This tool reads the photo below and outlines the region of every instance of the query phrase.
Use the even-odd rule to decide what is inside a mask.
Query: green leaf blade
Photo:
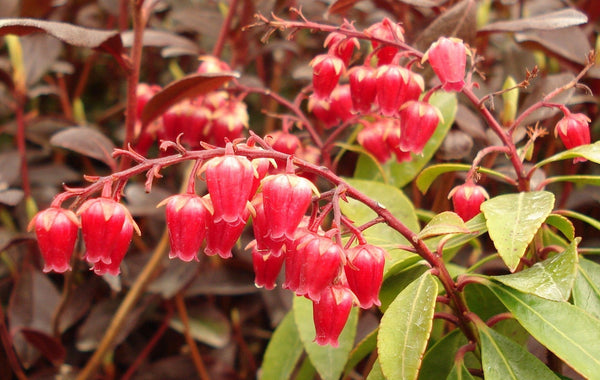
[[[388,308],[381,321],[378,342],[379,358],[382,371],[387,379],[394,379],[411,380],[417,378],[423,357],[431,331],[438,288],[438,284],[428,271],[403,290],[396,298]]]
[[[580,258],[578,268],[578,272],[573,290],[573,298],[574,304],[599,319],[600,319],[600,265],[584,258]]]
[[[483,322],[476,323],[479,333],[481,339],[482,363],[484,374],[486,380],[513,380],[532,379],[559,380],[559,378],[547,367],[534,356],[517,343],[497,332],[487,327]]]
[[[321,346],[314,342],[316,333],[313,320],[312,309],[312,302],[304,297],[294,297],[293,308],[294,319],[302,343],[312,364],[323,380],[337,380],[343,372],[351,350],[353,346],[358,317],[358,312],[357,308],[352,308],[347,322],[339,338],[339,346],[336,348],[329,346]]]
[[[600,374],[598,370],[600,364],[600,321],[581,309],[568,303],[548,300],[507,287],[490,282],[486,285],[500,300],[528,332],[537,340],[582,375],[591,379],[600,379]]]
[[[508,275],[498,276],[492,277],[493,280],[498,281],[506,285],[523,292],[533,294],[550,300],[567,302],[570,297],[577,272],[577,263],[578,259],[577,250],[577,246],[578,240],[574,240],[563,252],[520,272]]]
[[[456,213],[448,211],[435,215],[432,219],[420,232],[417,236],[421,239],[426,239],[437,236],[453,234],[469,234],[470,232],[465,223]]]
[[[508,194],[495,197],[483,203],[480,208],[485,216],[489,234],[500,256],[512,272],[516,269],[527,247],[540,227],[552,210],[554,205],[554,194],[544,191],[537,192],[524,192],[516,194]]]
[[[297,329],[294,323],[293,311],[287,314],[278,326],[270,340],[266,350],[261,368],[260,380],[277,379],[289,379],[303,351],[303,346],[300,340]]]

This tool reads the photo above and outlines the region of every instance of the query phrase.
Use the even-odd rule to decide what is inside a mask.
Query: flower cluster
[[[365,242],[359,232],[354,232],[359,243],[353,246],[342,246],[338,227],[324,232],[320,226],[326,215],[334,208],[330,205],[323,208],[317,206],[321,197],[315,185],[307,178],[297,175],[291,157],[286,162],[285,171],[271,169],[273,160],[262,158],[249,159],[235,153],[233,144],[228,143],[222,156],[213,157],[191,173],[187,193],[170,196],[158,205],[166,205],[166,219],[170,245],[169,257],[187,261],[198,260],[198,253],[202,250],[208,256],[217,255],[225,259],[233,257],[232,250],[251,218],[255,239],[247,245],[251,248],[256,286],[273,289],[285,263],[283,287],[312,300],[317,343],[336,345],[352,306],[356,304],[365,309],[380,304],[378,296],[382,281],[385,251]],[[64,272],[71,269],[69,264],[76,242],[80,225],[86,249],[84,257],[96,274],[119,275],[119,267],[129,246],[134,230],[139,230],[125,206],[109,196],[114,192],[109,185],[105,185],[102,197],[88,200],[78,209],[77,214],[54,205],[36,215],[29,226],[35,230],[45,263],[44,271]],[[204,175],[208,194],[202,196],[195,194],[195,178]],[[309,218],[307,213],[312,204],[314,209]]]
[[[217,146],[224,146],[226,140],[232,141],[243,136],[243,131],[248,128],[249,117],[246,104],[238,98],[225,91],[212,91],[204,95],[179,102],[164,113],[161,118],[157,120],[139,134],[135,150],[144,155],[150,145],[157,140],[175,141],[180,134],[182,143],[193,149],[199,148],[202,141]],[[144,84],[139,84],[137,94],[137,120],[141,119],[143,108],[152,96],[161,90],[160,86]],[[197,71],[199,73],[208,73],[231,72],[230,68],[226,63],[211,56],[205,56]]]
[[[441,120],[441,116],[437,108],[428,103],[429,94],[422,95],[425,87],[423,77],[410,69],[416,59],[411,59],[411,51],[402,51],[398,45],[381,44],[380,40],[404,43],[403,29],[386,18],[364,30],[370,36],[373,52],[364,57],[362,64],[348,67],[355,49],[360,47],[357,40],[337,32],[332,32],[324,42],[329,51],[311,60],[313,71],[313,94],[309,97],[308,108],[326,129],[357,118],[364,127],[358,135],[358,142],[381,163],[387,161],[393,152],[399,162],[410,160],[411,153],[420,154]],[[445,91],[460,91],[464,85],[467,50],[461,40],[440,38],[423,57],[423,62],[428,61],[440,80]],[[409,59],[405,65],[400,64],[402,59]],[[347,84],[339,84],[347,79]]]

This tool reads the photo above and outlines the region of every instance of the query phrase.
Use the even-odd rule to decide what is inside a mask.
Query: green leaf
[[[418,262],[410,266],[405,267],[404,269],[385,278],[380,291],[379,296],[381,302],[380,311],[385,312],[390,305],[403,290],[430,268],[422,263]]]
[[[443,212],[435,216],[421,231],[417,236],[421,239],[425,239],[441,235],[458,234],[468,234],[470,232],[462,218],[453,212],[447,211],[448,212]]]
[[[455,363],[450,372],[446,380],[475,380],[475,379],[470,373],[466,367],[463,361],[459,361],[461,362],[455,362]]]
[[[584,258],[580,256],[578,268],[578,272],[573,290],[573,300],[575,305],[581,308],[597,318],[600,318],[600,265]]]
[[[359,342],[351,352],[348,360],[346,364],[344,374],[345,376],[368,355],[376,349],[377,342],[378,328],[376,328],[368,334]]]
[[[429,188],[436,178],[444,173],[462,171],[469,171],[472,165],[452,163],[445,163],[443,164],[438,164],[432,165],[424,169],[417,177],[415,182],[418,188],[423,194],[427,192]],[[505,174],[486,168],[480,167],[477,172],[496,177],[501,180],[505,180],[508,178]]]
[[[571,241],[575,238],[575,229],[571,221],[567,218],[561,215],[555,214],[550,214],[546,219],[545,223],[558,229],[565,237]]]
[[[396,298],[382,317],[378,339],[379,358],[383,374],[388,379],[409,380],[417,378],[422,358],[426,348],[432,326],[433,316],[438,289],[438,284],[431,274],[427,272],[403,290]]]
[[[552,210],[554,203],[554,196],[551,192],[541,191],[539,192],[523,192],[515,194],[509,194],[498,196],[486,201],[481,205],[481,209],[485,216],[489,234],[500,256],[512,272],[516,269],[527,247],[542,224]]]
[[[373,366],[368,376],[367,375],[367,380],[386,380],[386,379],[383,374],[380,363],[379,359],[377,359],[373,365]]]
[[[405,224],[411,230],[417,232],[419,229],[419,225],[413,205],[401,190],[388,185],[373,181],[350,179],[345,180],[352,186],[367,196],[378,201],[388,209],[391,213]],[[400,233],[383,223],[380,223],[365,230],[363,234],[366,239],[369,243],[383,248],[389,250],[400,244],[408,244],[408,242]],[[377,217],[376,213],[363,204],[353,199],[348,199],[348,203],[340,202],[340,208],[344,214],[358,225],[366,223]]]
[[[588,185],[600,186],[600,176],[586,175],[570,175],[566,176],[557,176],[549,177],[543,181],[547,184],[558,182],[570,182],[579,184],[583,185],[590,184]]]
[[[339,338],[339,346],[336,348],[329,346],[321,346],[314,342],[313,343],[316,333],[313,320],[312,307],[312,301],[304,297],[294,297],[293,308],[294,319],[301,340],[312,364],[323,380],[338,380],[343,371],[354,342],[358,317],[358,312],[357,308],[352,308],[346,325]]]
[[[577,372],[591,379],[599,379],[600,357],[600,321],[581,309],[568,303],[548,300],[507,287],[490,282],[486,284],[489,288],[501,301],[528,332],[538,341],[549,349]]]
[[[534,165],[534,168],[539,168],[549,163],[578,157],[582,157],[586,159],[595,163],[600,163],[600,142],[595,142],[597,143],[587,145],[583,145],[557,154],[539,162]]]
[[[568,210],[561,210],[556,212],[564,216],[582,221],[588,224],[598,230],[600,230],[600,221],[597,220],[586,215],[574,211]]]
[[[469,342],[459,329],[454,329],[431,347],[426,353],[423,359],[421,368],[418,379],[421,380],[440,379],[444,379],[449,375],[453,365],[456,352],[461,346],[465,345]]]
[[[294,322],[293,311],[290,311],[281,322],[273,334],[270,340],[266,350],[261,368],[261,374],[260,379],[289,379],[303,351],[303,346],[298,335],[298,331]]]
[[[469,233],[467,234],[462,234],[451,237],[444,245],[444,259],[449,260],[450,258],[446,256],[446,252],[460,247],[481,235],[487,231],[486,221],[483,215],[481,213],[465,223]],[[441,238],[437,238],[426,241],[426,243],[429,248],[433,250],[437,249],[437,246]]]
[[[487,327],[482,321],[477,321],[476,325],[479,331],[481,342],[482,365],[484,372],[485,380],[496,380],[549,379],[558,379],[553,372],[535,357],[521,346],[508,338]]]
[[[430,103],[439,109],[443,117],[435,132],[426,145],[421,156],[412,155],[412,160],[407,162],[399,163],[394,160],[390,160],[382,166],[390,182],[389,184],[399,188],[403,187],[413,179],[431,159],[441,144],[454,121],[457,107],[457,102],[455,94],[438,91],[430,98]],[[380,181],[384,179],[371,159],[364,155],[360,155],[354,174],[356,178],[369,179]]]
[[[536,264],[531,267],[519,272],[508,275],[496,276],[490,278],[520,291],[536,295],[543,298],[556,301],[567,301],[570,297],[577,271],[577,262],[578,258],[577,249],[577,245],[580,239],[578,238],[571,243],[563,252]]]

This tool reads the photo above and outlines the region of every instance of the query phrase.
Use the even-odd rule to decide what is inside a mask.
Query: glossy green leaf
[[[449,375],[454,363],[454,360],[456,352],[460,347],[467,344],[468,342],[466,338],[459,329],[455,329],[446,335],[427,350],[422,362],[422,367],[418,377],[419,380],[444,379]]]
[[[597,318],[600,318],[600,265],[594,262],[581,257],[580,256],[578,268],[578,271],[573,290],[573,300],[575,305],[581,308]]]
[[[261,372],[260,379],[268,380],[269,379],[289,379],[303,351],[303,346],[300,340],[297,329],[294,321],[293,310],[286,315],[272,335],[266,350],[261,368]]]
[[[508,275],[498,276],[491,277],[493,280],[498,281],[506,285],[523,292],[533,294],[546,299],[557,301],[567,301],[570,297],[577,272],[577,264],[578,258],[577,249],[577,245],[580,239],[578,238],[571,243],[569,247],[559,254],[535,264],[531,267],[519,272]]]
[[[446,163],[442,164],[438,164],[432,165],[424,169],[417,177],[415,181],[417,187],[423,194],[427,192],[432,183],[441,175],[449,172],[468,171],[471,169],[471,165],[454,163]],[[507,176],[499,172],[486,168],[480,167],[477,172],[495,177],[501,180],[505,180]]]
[[[545,223],[558,229],[565,237],[571,241],[575,238],[575,229],[571,221],[567,218],[561,215],[555,214],[550,214],[546,219]]]
[[[589,185],[600,186],[600,176],[586,175],[570,175],[566,176],[557,176],[549,177],[544,181],[546,184],[558,182],[570,182],[579,184],[583,185],[587,184]]]
[[[377,342],[378,328],[376,328],[368,334],[361,341],[357,343],[353,350],[350,353],[346,366],[344,374],[346,375],[368,355],[376,349]]]
[[[421,363],[431,331],[438,288],[438,283],[428,271],[404,289],[395,299],[382,317],[378,339],[378,346],[379,358],[383,374],[387,379],[410,380],[417,378]]]
[[[453,212],[447,211],[434,216],[432,220],[424,227],[418,235],[419,239],[427,239],[432,237],[453,234],[468,234],[470,232],[462,218]]]
[[[546,159],[541,161],[534,165],[534,168],[538,168],[550,163],[558,161],[570,159],[580,157],[584,158],[595,163],[600,163],[600,142],[597,142],[593,144],[579,146],[575,148],[565,151],[559,153]]]
[[[455,363],[450,372],[446,380],[475,380],[475,379],[470,373],[462,360],[459,362],[455,362]]]
[[[312,301],[304,297],[294,297],[293,308],[294,319],[301,340],[305,350],[312,364],[323,380],[338,380],[343,371],[354,342],[358,317],[358,312],[357,308],[352,308],[346,325],[339,338],[339,346],[336,348],[329,346],[321,346],[314,342],[316,333],[313,320],[312,305]]]
[[[422,155],[412,155],[411,161],[399,163],[392,159],[382,165],[391,186],[392,185],[401,188],[414,179],[416,176],[431,159],[441,144],[454,121],[457,107],[457,102],[455,94],[438,91],[430,98],[430,103],[438,108],[443,116],[443,120],[438,126],[435,132],[426,145]],[[355,174],[355,178],[369,179],[381,181],[384,179],[370,157],[361,154],[356,167]]]
[[[482,366],[486,380],[514,380],[531,379],[558,380],[554,373],[533,355],[520,345],[508,338],[487,327],[482,321],[476,323],[481,341]]]
[[[373,366],[368,376],[367,375],[367,380],[386,380],[386,379],[383,374],[380,363],[379,359],[377,359],[373,365]]]
[[[486,219],[489,234],[500,256],[511,271],[515,270],[533,237],[552,210],[554,205],[554,195],[549,192],[541,191],[539,192],[523,192],[515,194],[508,194],[495,197],[483,203],[481,209]]]
[[[450,237],[444,246],[444,259],[448,260],[451,258],[447,256],[447,252],[463,246],[465,244],[483,234],[487,231],[486,221],[482,213],[480,213],[465,224],[470,233],[466,234],[461,234]],[[442,237],[427,240],[426,243],[429,248],[433,250],[437,249],[437,245]]]
[[[419,229],[419,225],[413,205],[400,189],[374,181],[347,179],[348,183],[369,197],[376,200],[387,208],[390,212],[407,226],[411,230],[417,232]],[[369,243],[383,248],[389,250],[396,247],[399,244],[408,244],[408,242],[401,234],[385,224],[381,223],[365,230],[363,234]],[[341,211],[358,225],[360,225],[370,221],[377,217],[376,213],[363,204],[353,199],[348,199],[348,203],[344,202],[340,202]]]
[[[396,298],[400,292],[401,292],[414,281],[420,277],[423,273],[430,268],[423,264],[418,262],[410,266],[405,267],[404,269],[385,278],[380,291],[379,296],[381,303],[380,309],[385,312],[389,306]]]
[[[538,341],[549,349],[577,372],[591,379],[598,379],[600,364],[600,320],[593,317],[579,308],[568,303],[552,301],[529,294],[501,285],[490,282],[486,285],[503,303],[524,328]]]
[[[579,220],[584,222],[588,224],[598,230],[600,230],[600,221],[588,216],[574,211],[568,210],[560,210],[560,215],[562,215],[570,218]]]

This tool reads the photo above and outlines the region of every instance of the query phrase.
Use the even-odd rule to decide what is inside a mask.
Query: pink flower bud
[[[378,68],[376,77],[377,91],[377,101],[381,113],[386,116],[392,116],[396,115],[400,107],[405,103],[411,100],[417,100],[424,88],[424,84],[421,76],[413,73],[409,70],[403,67],[395,65],[385,65]]]
[[[347,252],[347,256],[348,260],[344,268],[349,287],[359,300],[361,308],[367,309],[375,305],[380,306],[379,292],[382,283],[386,252],[379,247],[368,244],[363,244],[350,248]]]
[[[124,224],[128,223],[140,233],[127,209],[121,204],[111,199],[105,198],[90,199],[82,205],[78,212],[81,216],[82,233],[86,248],[85,260],[93,264],[101,261],[105,264],[111,264],[113,255],[118,256],[115,252],[121,250],[123,246],[128,247],[131,237],[124,232]]]
[[[286,239],[293,239],[293,235],[309,206],[311,202],[313,192],[318,193],[314,185],[308,180],[293,174],[277,174],[264,178],[262,185],[263,202],[265,218],[268,224],[268,230],[267,234],[272,241],[283,241]]]
[[[210,132],[213,138],[214,144],[218,146],[224,146],[226,140],[233,141],[243,136],[243,129],[248,128],[249,118],[246,105],[244,102],[235,100],[230,100],[213,112],[210,127]]]
[[[361,146],[374,156],[381,163],[385,163],[391,156],[391,152],[386,141],[387,126],[385,122],[378,121],[368,125],[358,133],[357,140]]]
[[[331,109],[336,116],[343,122],[350,120],[354,116],[352,112],[352,101],[350,89],[349,85],[345,84],[346,85],[339,85],[335,87],[331,94],[330,98],[331,102]]]
[[[369,113],[375,101],[377,93],[376,73],[374,69],[368,66],[362,65],[350,69],[349,74],[349,82],[351,91],[353,107],[355,111],[363,113]]]
[[[340,285],[327,286],[320,294],[318,301],[313,301],[313,319],[316,331],[315,342],[320,345],[325,345],[329,344],[334,347],[338,347],[338,339],[348,319],[353,302],[353,296],[351,292],[347,287]]]
[[[284,256],[281,251],[275,252],[270,250],[262,251],[258,249],[256,245],[252,249],[253,268],[255,273],[255,285],[258,287],[263,287],[269,290],[273,289],[276,285],[276,280],[282,268],[284,261]]]
[[[79,224],[77,218],[73,212],[56,207],[51,207],[36,214],[29,224],[28,230],[34,229],[37,239],[38,245],[45,263],[43,271],[48,272],[53,271],[61,273],[71,269],[70,262],[77,238]]]
[[[120,265],[126,254],[133,235],[133,225],[127,218],[124,223],[114,246],[111,252],[111,262],[107,264],[102,261],[99,261],[93,264],[92,269],[96,275],[110,274],[116,277],[120,272]]]
[[[249,200],[252,195],[253,183],[255,172],[252,163],[246,157],[234,155],[230,150],[226,155],[211,159],[205,166],[205,174],[208,190],[214,210],[214,222],[217,223],[223,220],[227,223],[232,224],[245,224],[247,217],[243,217]]]
[[[400,125],[401,129],[399,145],[400,150],[407,152],[412,152],[419,155],[435,131],[442,117],[437,108],[425,102],[419,101],[409,101],[400,109]]]
[[[207,221],[210,217],[210,207],[205,200],[194,194],[179,194],[170,197],[161,202],[159,206],[166,204],[166,217],[167,227],[169,234],[171,250],[170,249],[169,258],[178,258],[186,262],[194,260],[198,261],[197,254],[206,235]]]
[[[201,63],[198,68],[196,72],[202,74],[207,73],[211,73],[230,72],[231,70],[230,66],[225,62],[222,61],[216,57],[207,55],[207,56],[200,56]]]
[[[403,29],[400,25],[393,23],[385,17],[382,21],[372,25],[364,31],[365,33],[376,38],[393,42],[404,42]],[[374,50],[378,49],[375,53],[378,59],[378,66],[390,64],[399,50],[396,46],[381,45],[380,41],[371,40],[371,43]]]
[[[335,87],[336,86],[345,66],[343,60],[331,54],[325,54],[314,57],[310,64],[313,68],[313,86],[315,95],[320,98],[328,98]]]
[[[324,47],[328,48],[328,53],[335,56],[341,58],[346,66],[349,64],[353,54],[355,48],[358,49],[361,47],[357,38],[349,37],[341,33],[337,32],[333,32],[329,34],[324,43]]]
[[[451,190],[448,196],[452,201],[454,210],[465,222],[468,221],[477,215],[480,211],[480,206],[489,196],[484,188],[475,184],[471,181],[468,181],[462,185],[456,187]]]
[[[590,120],[587,116],[581,113],[568,113],[556,124],[555,131],[555,136],[558,135],[567,149],[571,149],[578,146],[590,144],[591,141],[589,124]],[[584,162],[587,160],[581,157],[576,157],[573,161],[575,163]]]
[[[423,62],[428,60],[432,68],[442,83],[442,88],[446,91],[461,91],[465,84],[464,80],[465,74],[466,60],[467,50],[462,40],[455,38],[440,37],[438,41],[434,42],[425,54],[423,58]]]
[[[332,108],[330,99],[326,99],[317,97],[315,93],[309,96],[308,105],[308,110],[314,114],[318,120],[323,123],[324,128],[331,128],[339,123],[339,119],[337,114]]]

